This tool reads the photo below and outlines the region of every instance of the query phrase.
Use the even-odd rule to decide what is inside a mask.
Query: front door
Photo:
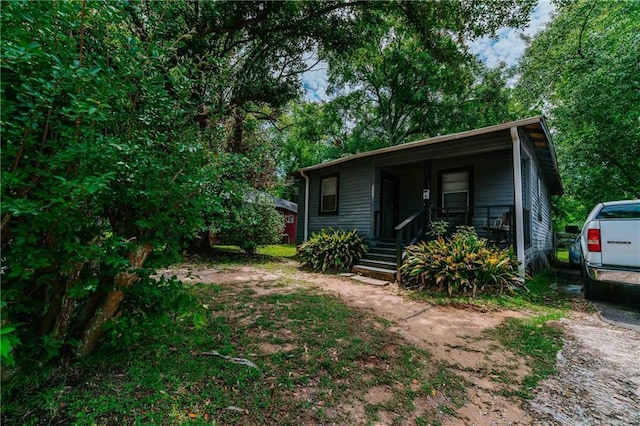
[[[383,173],[381,176],[381,229],[380,237],[394,239],[395,237],[394,227],[398,225],[399,217],[399,183],[396,177]]]

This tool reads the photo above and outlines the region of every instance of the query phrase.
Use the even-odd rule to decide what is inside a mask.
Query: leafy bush
[[[429,230],[426,234],[434,237],[443,236],[447,234],[449,226],[449,222],[442,220],[437,220],[430,223]]]
[[[439,236],[434,241],[424,242],[407,248],[407,255],[401,267],[403,282],[410,287],[426,288],[434,287],[441,291],[446,288],[449,295],[462,294],[475,296],[477,292],[496,293],[510,292],[519,287],[524,287],[523,281],[518,272],[518,262],[512,249],[501,249],[487,246],[487,241],[478,237],[473,227],[459,227],[450,239]]]
[[[313,233],[310,239],[302,244],[298,250],[302,266],[314,270],[324,271],[331,270],[335,271],[344,270],[351,270],[355,262],[363,256],[368,250],[366,243],[366,237],[357,234],[356,230],[349,231],[339,230],[334,230],[331,228],[328,230],[322,230],[317,233]]]
[[[248,254],[255,254],[258,247],[280,242],[281,237],[284,229],[284,216],[275,209],[273,203],[268,199],[266,200],[256,200],[252,202],[248,202],[244,200],[234,208],[229,208],[230,216],[226,221],[226,225],[222,227],[222,231],[225,236],[225,243],[235,245],[239,247]]]

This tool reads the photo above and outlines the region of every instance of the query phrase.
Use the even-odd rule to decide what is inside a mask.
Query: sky
[[[515,66],[524,52],[526,45],[520,34],[533,36],[545,26],[550,19],[554,8],[550,0],[540,0],[531,15],[529,25],[523,30],[518,30],[511,28],[503,28],[497,31],[497,39],[492,39],[488,37],[484,37],[469,44],[469,49],[489,67],[494,67],[503,62],[508,66]],[[327,90],[328,85],[327,63],[321,62],[303,75],[303,87],[305,91],[305,100],[310,101],[320,101],[328,99]],[[311,65],[313,59],[309,59]]]
[[[488,37],[484,37],[469,44],[470,51],[480,58],[488,67],[495,67],[501,62],[506,63],[509,67],[515,65],[523,54],[527,46],[520,36],[522,34],[532,37],[546,25],[549,21],[554,8],[549,0],[540,0],[531,15],[529,25],[523,30],[519,30],[511,28],[503,28],[497,31],[498,39],[491,39]]]

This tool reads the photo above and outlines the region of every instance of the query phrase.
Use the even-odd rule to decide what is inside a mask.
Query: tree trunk
[[[101,335],[103,326],[106,322],[114,317],[118,310],[120,304],[124,297],[124,290],[128,287],[138,278],[136,273],[126,271],[117,274],[114,279],[114,289],[108,293],[102,303],[96,311],[83,333],[80,346],[76,354],[78,357],[83,358],[90,354],[95,348]],[[152,249],[152,245],[139,245],[128,255],[129,269],[130,270],[142,267]]]
[[[230,152],[235,153],[245,153],[245,148],[243,142],[243,137],[244,115],[239,111],[235,108],[233,112],[233,123],[230,148]]]
[[[68,294],[78,280],[85,262],[79,262],[74,264],[73,268],[68,275],[64,294],[62,298],[61,306],[57,318],[54,329],[54,336],[57,341],[62,341],[66,338],[71,322],[76,303],[76,299]]]

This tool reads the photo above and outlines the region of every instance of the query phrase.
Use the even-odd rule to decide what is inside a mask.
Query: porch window
[[[470,196],[470,173],[468,169],[463,171],[447,172],[442,173],[442,205],[445,211],[450,212],[465,212],[469,206]]]
[[[331,175],[333,176],[328,176],[321,179],[320,213],[328,214],[333,213],[337,213],[338,207],[338,175]]]

